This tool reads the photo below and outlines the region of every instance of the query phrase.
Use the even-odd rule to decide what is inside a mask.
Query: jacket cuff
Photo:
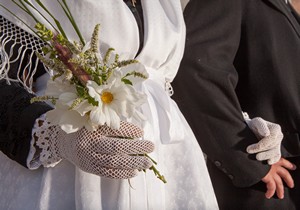
[[[27,168],[27,158],[29,153],[31,141],[32,139],[32,129],[34,126],[36,119],[40,117],[41,115],[50,110],[51,110],[51,107],[45,103],[39,102],[31,104],[27,107],[21,112],[19,120],[17,124],[15,125],[17,126],[16,135],[14,138],[15,143],[15,147],[13,153],[14,156],[13,159],[22,165]]]

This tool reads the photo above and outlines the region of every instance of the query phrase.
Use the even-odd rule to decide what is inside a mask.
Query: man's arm
[[[267,174],[270,169],[268,165],[260,162],[246,152],[246,147],[258,141],[254,135],[244,122],[241,112],[242,111],[235,90],[238,80],[238,73],[233,65],[235,57],[239,47],[242,30],[244,8],[243,1],[239,0],[230,0],[226,1],[220,0],[191,0],[185,10],[185,18],[187,26],[187,38],[185,54],[178,74],[174,82],[175,95],[174,96],[196,135],[202,149],[207,155],[209,160],[212,161],[231,178],[234,185],[240,187],[250,186],[258,182]]]

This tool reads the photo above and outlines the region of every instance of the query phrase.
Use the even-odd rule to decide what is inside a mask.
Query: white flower
[[[83,127],[85,127],[90,130],[93,130],[93,128],[89,122],[89,120],[88,116],[81,116],[78,112],[74,110],[70,110],[68,106],[65,106],[59,103],[54,107],[56,108],[52,110],[47,112],[46,115],[47,119],[53,124],[58,125],[60,126],[62,130],[69,134],[77,131]]]
[[[70,83],[70,82],[66,80],[62,77],[59,77],[54,80],[53,79],[49,79],[47,83],[47,88],[45,92],[45,95],[50,96],[56,97],[58,98],[60,94],[64,93],[68,93],[68,92],[72,93],[76,93],[77,92],[75,86],[71,84]]]
[[[69,109],[77,98],[76,90],[74,86],[70,85],[68,81],[64,81],[62,78],[58,78],[54,80],[49,80],[46,92],[47,96],[52,96],[57,98],[55,106],[55,109],[47,112],[46,115],[47,119],[53,124],[58,125],[67,133],[72,133],[77,131],[83,127],[85,127],[89,130],[94,130],[96,126],[92,124],[87,115],[85,115],[88,111],[92,109],[92,105],[86,106],[87,102],[88,101],[84,101],[77,106],[73,109]]]
[[[126,85],[119,80],[115,78],[106,85],[99,85],[93,81],[87,81],[87,87],[89,91],[89,95],[93,98],[98,102],[98,106],[93,107],[90,113],[90,119],[93,124],[104,125],[105,123],[109,126],[113,128],[118,129],[120,125],[121,118],[124,117],[127,119],[138,116],[141,114],[135,109],[145,102],[146,96],[138,92],[130,85]]]
[[[86,87],[88,90],[88,94],[98,103],[91,103],[90,99],[79,98],[76,86],[66,79],[65,75],[57,78],[54,80],[49,80],[45,95],[56,98],[55,109],[50,111],[46,114],[49,121],[53,124],[57,124],[67,133],[73,133],[84,127],[90,130],[94,130],[100,125],[106,124],[110,127],[117,129],[119,129],[121,119],[129,120],[131,118],[138,120],[144,119],[144,116],[136,109],[146,101],[146,95],[135,90],[134,85],[146,79],[135,75],[138,73],[146,78],[148,75],[143,65],[139,63],[135,63],[119,68],[115,68],[115,55],[112,51],[106,64],[106,65],[114,69],[105,84],[99,85],[95,82],[90,80],[86,83]],[[90,48],[90,43],[88,42],[81,52],[84,52]],[[97,53],[97,59],[102,63],[103,59],[99,53]],[[122,80],[125,77],[125,78],[129,84],[125,84]],[[123,55],[120,60],[127,60]]]

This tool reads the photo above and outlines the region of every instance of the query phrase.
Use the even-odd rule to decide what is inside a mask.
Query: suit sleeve
[[[191,0],[187,6],[184,13],[187,27],[187,33],[186,48],[179,72],[173,83],[175,92],[174,97],[193,130],[202,149],[208,157],[208,161],[214,162],[217,167],[228,175],[236,187],[247,187],[259,182],[267,173],[270,168],[267,164],[257,161],[253,155],[248,155],[246,151],[247,146],[258,141],[244,122],[238,98],[235,91],[238,80],[238,74],[234,66],[235,55],[238,50],[242,31],[242,25],[244,10],[243,1],[239,0]]]
[[[34,125],[36,119],[46,112],[52,108],[45,103],[30,103],[30,99],[35,96],[29,93],[22,87],[17,83],[11,83],[9,86],[3,79],[0,82],[0,126],[0,150],[10,158],[16,161],[25,167],[28,167],[26,162],[30,147],[30,143],[32,138],[32,129]]]
[[[29,93],[17,82],[11,82],[9,85],[5,79],[0,79],[0,150],[10,158],[16,161],[25,167],[27,167],[27,163],[26,163],[30,148],[30,144],[32,137],[32,129],[36,119],[52,108],[45,103],[40,102],[38,103],[30,103],[30,99],[35,96]],[[17,78],[17,74],[20,62],[14,62],[10,65],[9,74],[9,78]],[[16,44],[12,41],[6,44],[6,48],[1,50],[9,50],[12,44],[14,47],[14,55],[18,55],[18,50],[21,49],[19,43]],[[38,64],[38,71],[32,76],[35,79],[46,72],[42,64]],[[0,38],[5,39],[5,35],[0,32]]]

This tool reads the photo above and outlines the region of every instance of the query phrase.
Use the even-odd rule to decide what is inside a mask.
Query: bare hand
[[[300,13],[300,1],[298,0],[292,0],[291,3],[293,7],[297,12],[299,15]]]
[[[294,164],[283,158],[281,158],[278,162],[272,165],[270,170],[266,176],[261,180],[265,183],[266,183],[267,191],[265,194],[266,198],[270,199],[270,198],[274,196],[275,192],[278,197],[278,198],[283,199],[284,197],[284,188],[283,181],[285,182],[288,187],[293,188],[294,186],[294,181],[290,174],[288,170],[296,170],[296,166]]]

